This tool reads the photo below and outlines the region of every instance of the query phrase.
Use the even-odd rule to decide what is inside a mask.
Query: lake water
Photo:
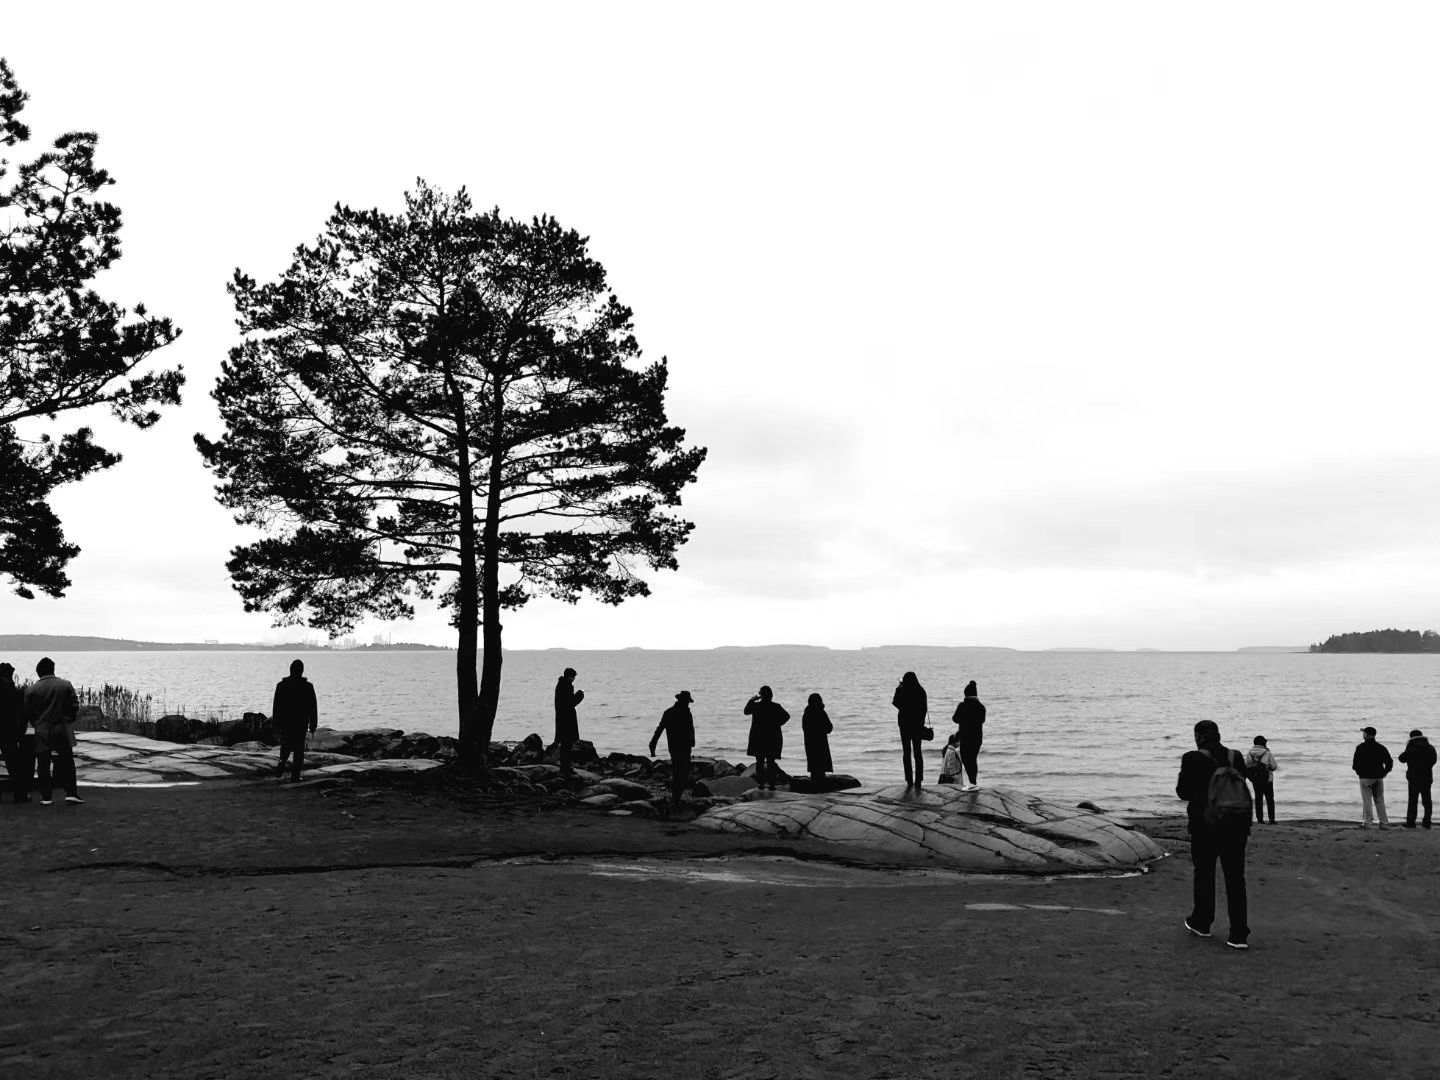
[[[1410,728],[1430,729],[1439,656],[1240,653],[1067,653],[885,648],[864,650],[520,651],[506,653],[496,740],[517,740],[538,731],[548,742],[553,732],[551,697],[556,678],[567,665],[579,671],[581,734],[600,750],[643,754],[660,715],[681,688],[693,693],[699,752],[743,762],[748,723],[741,707],[763,682],[791,713],[782,764],[790,773],[805,771],[799,719],[809,692],[820,692],[836,729],[830,741],[836,769],[869,782],[901,782],[903,775],[891,696],[901,673],[914,669],[928,692],[936,741],[927,745],[927,781],[939,774],[939,747],[954,728],[949,718],[967,680],[976,679],[988,712],[980,769],[981,783],[1003,784],[1066,803],[1089,799],[1108,809],[1173,813],[1181,808],[1173,793],[1180,754],[1193,747],[1191,727],[1200,718],[1216,719],[1227,744],[1242,750],[1264,734],[1281,768],[1276,778],[1277,816],[1359,819],[1359,795],[1349,761],[1364,722],[1374,725],[1393,755],[1402,751]],[[154,696],[154,713],[236,717],[246,710],[269,712],[274,683],[288,671],[288,652],[56,652],[58,673],[80,686],[122,685]],[[340,730],[379,726],[455,735],[454,652],[364,652],[302,653],[320,700],[321,723]],[[1387,786],[1387,807],[1393,819],[1404,816],[1403,765]],[[38,655],[8,655],[22,676],[33,671]]]

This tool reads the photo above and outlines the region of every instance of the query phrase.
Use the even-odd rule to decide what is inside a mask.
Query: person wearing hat
[[[37,681],[28,687],[24,696],[25,716],[34,729],[41,805],[49,805],[52,800],[52,755],[54,759],[53,780],[64,788],[66,804],[83,805],[78,793],[73,751],[75,741],[74,728],[78,717],[79,701],[74,687],[69,681],[56,676],[54,661],[45,656],[36,664]]]
[[[0,664],[0,750],[3,754],[12,785],[13,797],[16,803],[30,802],[29,789],[33,780],[34,762],[34,738],[26,733],[27,724],[22,696],[13,679],[14,667],[7,662]]]
[[[971,680],[964,689],[964,697],[955,710],[952,719],[958,725],[959,751],[964,767],[964,776],[957,777],[960,782],[960,790],[978,790],[978,756],[983,740],[983,727],[986,715],[986,707],[978,700],[978,689],[975,681]],[[968,786],[964,780],[968,776]]]
[[[672,805],[679,807],[688,779],[691,755],[695,740],[693,719],[689,706],[694,700],[688,690],[683,690],[675,695],[675,703],[665,711],[650,741],[649,752],[653,758],[661,732],[665,733],[672,766],[671,786],[672,790]]]
[[[1255,819],[1258,824],[1264,820],[1262,802],[1268,807],[1269,819],[1270,824],[1275,823],[1275,809],[1273,779],[1274,772],[1278,771],[1278,766],[1264,736],[1255,736],[1252,747],[1246,751],[1246,775],[1254,787],[1254,805]]]
[[[555,733],[555,743],[559,751],[559,765],[562,776],[572,775],[571,754],[574,744],[579,741],[577,706],[584,698],[584,691],[576,691],[572,685],[577,674],[575,669],[566,667],[557,682],[554,693]]]
[[[1370,725],[1362,729],[1363,742],[1356,746],[1352,760],[1352,769],[1359,779],[1362,801],[1362,828],[1369,827],[1373,822],[1372,803],[1378,816],[1379,828],[1384,829],[1388,827],[1388,818],[1384,803],[1384,779],[1393,768],[1393,761],[1386,747],[1375,739],[1376,729]]]
[[[1410,731],[1406,749],[1398,755],[1398,760],[1407,764],[1408,799],[1405,827],[1415,828],[1417,815],[1417,803],[1424,803],[1423,828],[1431,829],[1432,811],[1431,789],[1434,767],[1437,760],[1437,752],[1418,728]]]

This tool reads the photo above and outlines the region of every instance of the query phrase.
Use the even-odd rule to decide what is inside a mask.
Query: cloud
[[[952,508],[935,521],[935,531],[953,538],[953,545],[919,544],[916,549],[930,566],[954,568],[1125,568],[1226,576],[1265,574],[1287,567],[1440,547],[1440,504],[1434,488],[1440,457],[1418,456],[1348,464],[1205,474],[1190,473],[1128,489],[1044,490],[978,500],[960,512]]]

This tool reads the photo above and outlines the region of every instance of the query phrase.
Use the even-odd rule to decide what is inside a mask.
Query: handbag
[[[934,738],[934,727],[926,726],[921,729],[920,737],[924,741],[932,741]]]

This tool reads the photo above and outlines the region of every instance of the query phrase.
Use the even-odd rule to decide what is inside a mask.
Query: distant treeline
[[[1440,635],[1434,631],[1400,630],[1394,628],[1364,632],[1355,632],[1331,636],[1325,642],[1309,645],[1310,653],[1440,653]]]
[[[157,642],[65,635],[0,635],[0,652],[125,651],[259,651],[276,652],[329,651],[397,651],[440,650],[444,647],[415,643],[371,644],[343,650],[331,645],[299,642],[272,644],[257,643],[181,642]]]

